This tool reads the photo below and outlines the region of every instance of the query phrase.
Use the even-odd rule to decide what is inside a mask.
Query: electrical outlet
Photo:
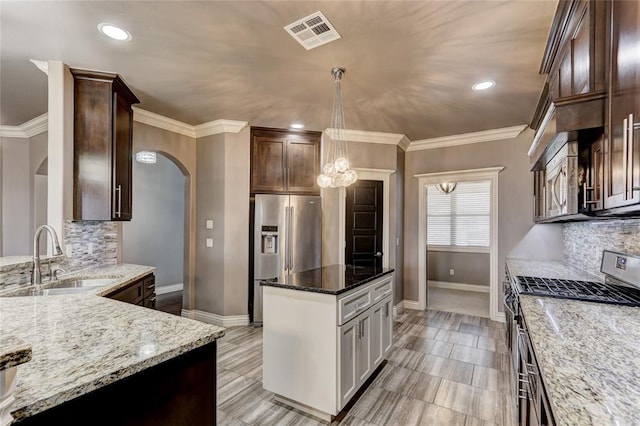
[[[206,247],[208,248],[212,248],[213,246],[213,239],[211,238],[206,238]]]
[[[449,273],[452,277],[454,274],[454,269],[449,269]]]
[[[213,229],[213,220],[206,220],[206,229]]]
[[[88,243],[87,245],[87,249],[88,255],[92,255],[93,253],[93,245],[92,243]]]

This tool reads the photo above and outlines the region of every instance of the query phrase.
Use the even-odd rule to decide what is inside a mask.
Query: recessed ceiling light
[[[293,129],[303,129],[305,127],[304,124],[300,123],[293,123],[289,126]]]
[[[486,90],[495,86],[495,81],[489,80],[488,81],[484,81],[476,83],[472,87],[473,90],[478,91]]]
[[[98,25],[98,29],[101,33],[110,38],[121,41],[126,41],[131,40],[131,34],[124,29],[113,24],[107,23],[101,23]]]

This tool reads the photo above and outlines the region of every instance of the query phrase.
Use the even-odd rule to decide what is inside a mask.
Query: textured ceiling
[[[18,125],[47,111],[47,78],[28,59],[61,60],[73,67],[119,72],[141,100],[140,108],[195,125],[220,118],[248,121],[255,126],[288,127],[292,121],[303,121],[308,129],[321,130],[329,126],[333,92],[330,68],[341,65],[348,70],[342,84],[346,124],[349,129],[402,133],[415,140],[523,124],[529,122],[544,80],[538,72],[556,1],[299,1],[295,2],[209,1],[98,1],[60,2],[0,1],[0,125]],[[282,30],[285,25],[319,10],[323,12],[343,37],[338,41],[307,51]],[[95,30],[99,22],[117,23],[128,29],[134,38],[128,43],[110,41]],[[497,81],[497,87],[487,92],[472,92],[472,83],[487,78]]]

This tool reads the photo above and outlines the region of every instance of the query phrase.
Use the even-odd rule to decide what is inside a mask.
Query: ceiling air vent
[[[291,36],[307,50],[309,50],[341,38],[340,34],[336,30],[324,15],[319,11],[286,26],[284,28]]]

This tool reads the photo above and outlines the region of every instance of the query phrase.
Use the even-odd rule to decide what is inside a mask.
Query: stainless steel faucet
[[[38,285],[42,284],[40,267],[39,238],[43,230],[47,231],[52,239],[53,256],[57,256],[64,255],[60,247],[58,238],[54,228],[48,225],[43,225],[38,227],[35,233],[33,243],[33,267],[31,283],[34,285]]]

